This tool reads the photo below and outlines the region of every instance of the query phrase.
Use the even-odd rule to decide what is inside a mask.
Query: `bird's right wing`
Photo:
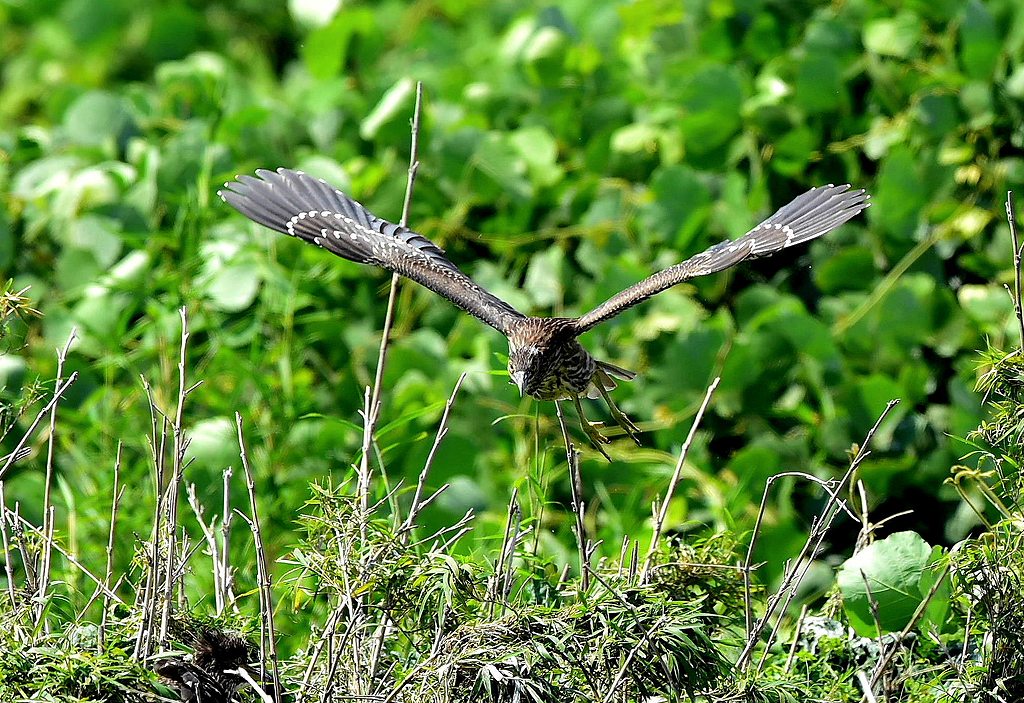
[[[361,205],[324,181],[299,171],[284,169],[273,170],[256,170],[257,177],[243,175],[228,183],[218,194],[226,202],[248,218],[264,226],[323,248],[340,257],[360,263],[375,265],[414,280],[497,330],[507,334],[512,323],[525,316],[474,282],[448,259],[442,250],[427,238],[408,229],[376,217]]]
[[[849,185],[828,185],[805,192],[777,211],[770,217],[736,240],[721,242],[687,260],[663,270],[618,293],[576,320],[576,329],[580,334],[657,294],[684,281],[700,276],[721,271],[747,259],[770,255],[784,248],[806,242],[829,232],[852,218],[870,205],[869,197],[864,190],[851,190]]]

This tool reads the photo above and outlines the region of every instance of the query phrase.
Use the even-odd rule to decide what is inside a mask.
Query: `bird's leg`
[[[612,461],[610,457],[604,449],[602,445],[611,441],[606,437],[591,423],[587,419],[578,395],[573,395],[572,399],[581,423],[581,427],[594,447],[610,462]]]
[[[638,436],[640,430],[617,406],[606,389],[599,383],[595,384],[608,407],[612,418],[618,426],[622,428],[631,439],[639,446],[642,446]]]

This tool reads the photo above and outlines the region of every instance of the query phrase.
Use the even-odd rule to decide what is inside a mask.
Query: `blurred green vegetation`
[[[612,465],[588,452],[583,462],[589,520],[604,554],[617,554],[623,537],[650,539],[650,502],[663,491],[705,387],[719,373],[723,379],[687,462],[666,526],[676,532],[751,528],[766,477],[790,468],[833,477],[891,398],[903,399],[881,428],[860,473],[872,508],[883,513],[919,508],[892,528],[918,530],[934,545],[963,538],[978,520],[943,480],[968,447],[947,439],[966,436],[982,419],[974,350],[1011,345],[1010,244],[998,216],[1006,189],[1024,187],[1024,7],[1016,0],[911,2],[743,0],[525,3],[512,1],[442,0],[325,3],[41,0],[0,4],[0,278],[10,277],[44,315],[3,321],[2,402],[16,408],[23,388],[55,378],[56,355],[73,326],[79,335],[64,370],[81,374],[60,409],[54,464],[58,529],[85,561],[103,558],[113,457],[123,441],[122,477],[132,490],[122,512],[122,534],[145,533],[152,494],[149,411],[140,375],[152,383],[160,407],[174,407],[179,306],[190,311],[189,379],[202,382],[185,409],[192,444],[186,478],[208,505],[218,505],[222,468],[238,464],[233,412],[243,415],[272,559],[288,550],[312,481],[341,483],[358,457],[363,392],[374,373],[388,277],[252,226],[214,197],[220,182],[262,166],[303,168],[345,189],[379,215],[396,221],[402,206],[415,80],[426,88],[421,160],[410,222],[493,292],[530,314],[579,314],[639,278],[748,227],[810,185],[848,181],[874,194],[866,216],[807,247],[674,289],[587,335],[590,351],[642,374],[615,397],[644,430],[644,448],[617,442]],[[526,517],[544,521],[538,550],[564,564],[573,552],[564,455],[553,406],[520,399],[505,380],[503,338],[417,286],[403,283],[385,381],[378,458],[390,482],[415,482],[455,379],[467,373],[427,488],[451,486],[421,517],[427,534],[473,509],[480,515],[470,548],[488,552],[501,535],[511,489],[526,495]],[[791,482],[770,498],[758,559],[770,584],[799,545],[824,495]],[[5,477],[8,502],[39,525],[45,458],[41,433],[34,453]],[[14,430],[0,446],[6,455],[22,433]],[[828,575],[808,586],[817,593],[833,583]]]

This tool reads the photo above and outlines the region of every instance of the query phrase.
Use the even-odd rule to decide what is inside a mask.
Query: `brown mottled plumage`
[[[525,316],[464,275],[433,242],[417,233],[374,216],[355,201],[322,180],[292,169],[257,170],[257,177],[239,176],[218,193],[227,203],[257,223],[318,246],[348,260],[378,266],[414,280],[504,334],[509,339],[509,375],[522,393],[543,400],[573,400],[586,435],[604,455],[602,444],[608,441],[584,416],[579,397],[604,398],[616,423],[636,441],[638,429],[616,406],[607,392],[616,386],[615,379],[633,380],[635,373],[593,358],[576,340],[581,334],[656,294],[689,279],[723,270],[744,260],[767,255],[823,235],[854,217],[869,205],[869,195],[848,185],[818,187],[802,194],[739,239],[718,243],[705,251],[653,275],[619,293],[579,318],[541,318]]]

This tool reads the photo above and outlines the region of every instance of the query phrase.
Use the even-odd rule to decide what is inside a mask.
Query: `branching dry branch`
[[[749,665],[752,652],[772,617],[777,611],[784,612],[790,603],[809,568],[814,557],[818,552],[837,514],[844,510],[851,514],[840,495],[844,487],[848,485],[853,474],[870,453],[869,447],[874,435],[888,414],[900,401],[895,399],[889,402],[867,434],[845,474],[835,485],[819,516],[813,522],[808,537],[799,555],[788,563],[779,589],[768,601],[764,615],[755,623],[751,625],[746,644],[737,661],[736,668],[744,672]],[[762,508],[753,532],[745,566],[749,571],[751,554],[757,539],[771,481],[769,481],[762,497]],[[758,664],[758,672],[763,665],[777,633],[777,627],[772,630],[764,644],[764,652]],[[749,612],[750,589],[747,585],[747,607]]]
[[[2,480],[6,473],[15,461],[25,456],[23,452],[26,444],[43,418],[55,407],[64,394],[74,383],[78,377],[78,371],[71,374],[63,384],[58,383],[53,396],[47,405],[43,407],[13,450],[8,454],[5,462],[0,469],[0,480]]]

